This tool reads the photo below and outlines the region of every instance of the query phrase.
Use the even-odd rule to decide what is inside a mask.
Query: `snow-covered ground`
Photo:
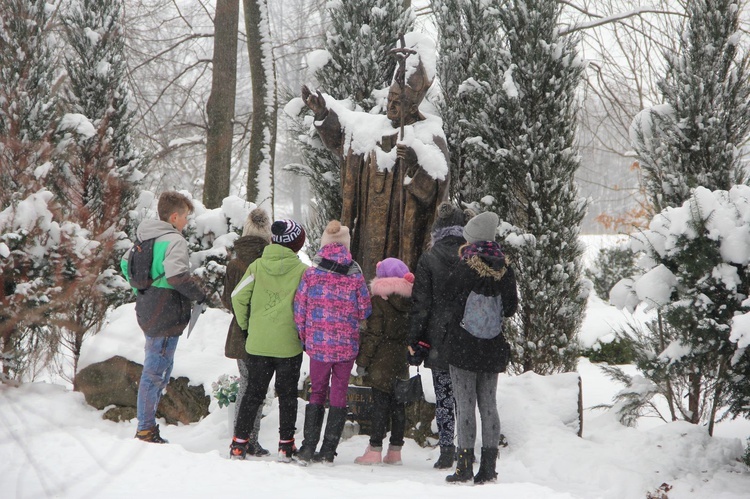
[[[356,435],[342,442],[334,466],[312,465],[306,468],[276,462],[273,457],[233,461],[227,458],[230,439],[229,412],[212,399],[209,416],[194,425],[162,426],[162,434],[172,442],[168,445],[147,444],[134,440],[135,422],[115,423],[101,419],[102,412],[87,405],[82,395],[69,390],[62,382],[30,383],[18,387],[0,386],[0,498],[238,497],[373,498],[392,497],[463,497],[644,499],[665,483],[671,487],[668,498],[750,498],[750,471],[739,461],[750,433],[750,420],[720,422],[712,439],[703,428],[679,422],[667,424],[655,419],[641,421],[638,428],[624,428],[609,411],[589,409],[597,404],[608,403],[620,387],[584,358],[577,369],[582,379],[584,411],[583,438],[578,437],[573,426],[576,400],[575,375],[565,374],[546,378],[531,374],[515,377],[501,376],[497,402],[509,447],[501,449],[498,464],[499,482],[480,486],[449,485],[444,482],[446,472],[432,469],[439,450],[420,447],[408,439],[403,451],[404,466],[361,467],[352,462],[367,446],[367,436]],[[208,388],[222,374],[236,374],[236,364],[222,355],[229,315],[224,312],[210,309],[203,315],[190,338],[180,339],[173,376],[185,375]],[[135,320],[132,304],[114,310],[104,331],[87,341],[81,361],[82,367],[117,354],[141,362],[143,339]],[[590,300],[581,339],[588,344],[610,332],[611,326],[625,323],[630,317],[594,297]],[[261,431],[261,443],[273,451],[277,438],[278,408],[274,400],[267,408]],[[304,401],[300,401],[297,425],[299,442],[304,415]],[[434,399],[429,375],[424,376],[426,396]]]

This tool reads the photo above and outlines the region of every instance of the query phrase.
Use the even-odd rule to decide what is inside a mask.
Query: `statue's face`
[[[418,118],[417,107],[412,104],[407,93],[406,95],[397,85],[393,85],[389,92],[386,113],[387,117],[391,121],[394,128],[400,127],[401,121],[401,107],[405,105],[404,112],[404,124],[407,125],[413,124]]]
[[[389,93],[386,112],[387,118],[396,123],[400,121],[401,113],[400,115],[401,107],[401,94],[400,90],[394,89],[392,88]]]

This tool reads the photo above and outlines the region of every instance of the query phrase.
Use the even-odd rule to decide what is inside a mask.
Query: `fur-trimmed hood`
[[[398,295],[406,298],[410,298],[412,294],[413,283],[402,277],[390,277],[380,278],[376,277],[371,282],[370,287],[373,295],[377,295],[387,300],[389,295]]]
[[[474,255],[470,257],[466,260],[467,265],[471,268],[481,277],[490,277],[497,281],[501,281],[507,270],[504,258],[491,257]],[[490,260],[489,264],[486,260]]]

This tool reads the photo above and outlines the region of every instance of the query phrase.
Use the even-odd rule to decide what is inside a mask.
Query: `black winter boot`
[[[446,481],[450,483],[454,483],[467,482],[473,480],[473,469],[474,449],[459,449],[455,473],[447,476]]]
[[[480,467],[476,476],[474,476],[474,484],[481,484],[496,481],[497,477],[496,468],[496,462],[498,454],[498,448],[486,448],[482,447],[481,452]]]
[[[307,465],[313,459],[317,445],[319,441],[325,414],[325,406],[317,404],[307,404],[305,411],[305,417],[303,433],[304,437],[302,444],[296,456],[297,462],[302,465]]]
[[[336,450],[345,425],[348,412],[347,407],[330,407],[326,424],[325,432],[319,454],[316,454],[314,460],[318,462],[323,462],[332,464],[336,455]]]
[[[452,446],[440,446],[440,455],[438,459],[434,464],[434,469],[448,469],[452,468],[455,461],[455,446],[451,445]]]

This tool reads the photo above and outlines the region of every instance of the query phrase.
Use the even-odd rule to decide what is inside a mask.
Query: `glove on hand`
[[[411,346],[411,349],[414,353],[409,352],[407,355],[407,361],[410,365],[414,366],[418,366],[425,360],[426,360],[429,354],[430,346],[429,344],[423,341],[419,341]]]

